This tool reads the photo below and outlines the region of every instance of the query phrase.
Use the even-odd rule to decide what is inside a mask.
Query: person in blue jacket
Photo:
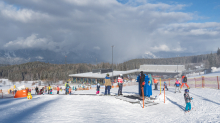
[[[151,79],[147,76],[149,75],[143,74],[143,71],[141,71],[137,78],[137,82],[139,82],[139,95],[142,96],[142,92],[141,87],[143,87],[144,91],[144,96],[150,97],[152,94],[152,80],[149,80]]]

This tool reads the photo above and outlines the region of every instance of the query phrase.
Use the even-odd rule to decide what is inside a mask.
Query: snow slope
[[[169,91],[166,91],[166,104],[163,103],[163,92],[160,98],[160,104],[153,106],[143,108],[138,104],[132,104],[115,98],[115,96],[80,95],[33,95],[33,100],[27,100],[26,98],[16,99],[12,98],[8,99],[0,99],[0,122],[3,123],[14,123],[12,122],[21,123],[26,122],[31,123],[40,122],[60,123],[67,122],[105,122],[112,123],[139,122],[137,123],[146,122],[161,122],[165,123],[176,122],[180,123],[193,122],[220,122],[220,91],[213,89],[190,89],[190,94],[194,99],[192,105],[195,109],[193,111],[185,114],[184,112],[185,104],[183,97],[183,89],[181,93],[174,93],[174,88],[169,87]],[[132,86],[127,86],[123,88],[123,94],[135,94],[138,92],[137,85]],[[77,91],[72,93],[79,94],[95,94],[95,90],[90,90],[86,91]],[[117,94],[117,88],[111,89],[112,94]],[[157,95],[161,92],[153,90],[153,96]],[[102,94],[104,90],[102,88],[101,92]]]

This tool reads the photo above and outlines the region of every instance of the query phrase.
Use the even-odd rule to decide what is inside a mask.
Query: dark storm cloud
[[[64,51],[68,53],[70,51],[82,51],[86,52],[93,51],[99,52],[109,61],[111,61],[111,45],[115,45],[114,52],[116,58],[116,62],[120,62],[129,59],[134,58],[146,52],[166,51],[177,52],[181,51],[194,52],[202,50],[212,51],[216,49],[220,43],[218,42],[220,38],[220,24],[215,22],[203,23],[188,23],[186,22],[199,16],[191,13],[178,12],[175,10],[180,10],[187,5],[178,4],[172,5],[160,3],[156,4],[151,4],[141,0],[138,1],[138,7],[136,1],[131,1],[126,4],[121,4],[114,0],[32,0],[4,0],[0,2],[0,28],[1,26],[0,35],[1,33],[0,42],[1,48],[13,50],[14,49],[33,49],[47,49],[59,52]]]

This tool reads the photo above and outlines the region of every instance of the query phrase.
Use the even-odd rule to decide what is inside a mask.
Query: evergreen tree
[[[218,47],[217,54],[218,55],[220,55],[220,49]]]

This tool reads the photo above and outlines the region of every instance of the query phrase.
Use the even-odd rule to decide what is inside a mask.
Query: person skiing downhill
[[[189,96],[189,90],[187,89],[185,89],[184,97],[186,105],[185,110],[185,112],[190,111],[191,111],[191,101],[193,98]]]
[[[118,95],[122,95],[122,93],[123,81],[122,74],[120,74],[118,78],[118,85],[119,87],[118,91]]]
[[[179,91],[179,93],[181,93],[180,88],[180,83],[177,77],[176,80],[176,81],[174,85],[175,87],[175,94],[176,92],[177,87]]]

